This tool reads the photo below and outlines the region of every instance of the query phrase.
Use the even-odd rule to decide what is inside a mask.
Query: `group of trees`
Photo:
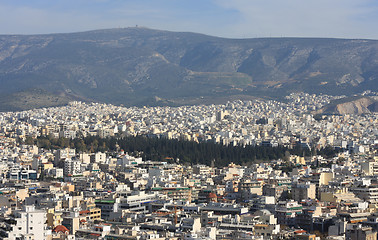
[[[315,152],[298,146],[290,149],[282,146],[275,147],[255,146],[250,145],[244,146],[240,146],[224,145],[212,142],[201,142],[185,141],[174,139],[159,138],[155,137],[139,136],[115,137],[101,138],[97,136],[90,136],[72,139],[64,138],[55,138],[48,136],[35,139],[27,138],[24,143],[29,144],[36,144],[38,147],[48,149],[56,149],[69,147],[75,148],[77,152],[96,152],[115,151],[121,149],[128,153],[137,154],[145,159],[149,159],[157,161],[175,161],[179,159],[180,163],[211,165],[213,163],[217,166],[224,166],[232,162],[239,164],[246,164],[258,161],[267,161],[287,157],[287,154],[304,155],[309,156]],[[327,147],[316,152],[329,158],[337,152],[334,148]]]

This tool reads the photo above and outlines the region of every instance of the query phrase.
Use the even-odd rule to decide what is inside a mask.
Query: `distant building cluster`
[[[275,146],[279,145],[289,147],[299,143],[304,147],[311,148],[321,148],[327,146],[342,148],[347,148],[351,151],[359,153],[369,153],[376,142],[377,128],[377,114],[362,115],[338,115],[323,116],[324,119],[314,119],[312,112],[321,108],[332,100],[338,98],[325,95],[312,95],[298,92],[287,97],[287,103],[257,100],[253,101],[239,101],[229,102],[224,105],[211,105],[172,107],[128,108],[96,103],[71,102],[69,106],[52,108],[37,109],[14,113],[0,113],[0,134],[7,137],[24,139],[26,137],[48,136],[70,138],[75,138],[85,136],[94,136],[107,137],[119,134],[130,135],[144,135],[201,142],[202,141],[212,141],[227,145],[254,145]]]
[[[224,105],[138,108],[126,108],[103,104],[74,102],[66,107],[38,109],[32,111],[0,113],[0,239],[52,239],[254,239],[377,239],[378,223],[378,114],[331,116],[325,116],[317,119],[309,112],[319,109],[336,97],[300,93],[288,96],[286,103],[274,101],[234,101]],[[19,144],[17,140],[29,137],[48,136],[73,138],[94,135],[103,137],[121,135],[147,135],[151,137],[172,138],[195,141],[212,141],[228,145],[279,145],[290,146],[300,143],[303,147],[314,148],[329,146],[344,149],[338,155],[329,159],[317,155],[309,157],[290,155],[286,158],[263,163],[252,163],[242,166],[231,163],[226,167],[172,163],[143,159],[123,151],[86,153],[67,148],[51,150],[32,145]],[[294,167],[285,170],[282,166],[290,165]]]

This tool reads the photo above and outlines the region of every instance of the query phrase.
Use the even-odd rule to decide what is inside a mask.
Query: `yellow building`
[[[50,162],[42,164],[42,170],[51,169],[54,167],[53,163]]]
[[[47,213],[46,215],[47,221],[47,225],[52,228],[57,227],[55,226],[61,225],[63,219],[62,218],[62,212],[56,212],[54,208],[49,208],[51,209],[47,209]]]
[[[361,199],[357,198],[354,193],[350,192],[345,188],[344,189],[340,189],[335,191],[336,192],[321,192],[320,197],[320,201],[324,202],[339,203],[342,201],[344,202],[351,203],[361,202]]]
[[[96,207],[95,203],[91,201],[85,201],[85,199],[81,206],[84,210],[80,212],[80,216],[85,217],[89,220],[93,221],[96,220],[101,220],[101,208]]]
[[[95,203],[90,203],[92,204],[88,204],[87,207],[90,212],[89,217],[89,219],[93,221],[96,220],[100,220],[101,218],[101,209],[97,207],[96,207]]]
[[[291,155],[290,158],[290,162],[294,163],[292,164],[297,164],[306,165],[305,159],[306,158],[295,155]]]
[[[75,186],[71,184],[67,184],[67,185],[62,186],[62,190],[65,191],[70,192],[74,192],[75,190]]]
[[[319,185],[328,185],[329,181],[332,181],[334,177],[334,173],[332,172],[324,172],[320,173],[319,181]]]

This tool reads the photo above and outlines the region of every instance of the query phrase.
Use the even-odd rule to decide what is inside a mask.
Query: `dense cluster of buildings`
[[[310,111],[317,110],[333,98],[325,95],[291,94],[285,103],[273,101],[235,101],[224,105],[142,108],[127,108],[95,103],[89,104],[76,102],[66,107],[40,109],[22,112],[0,114],[0,239],[321,239],[377,239],[378,223],[378,197],[377,114],[358,116],[329,116],[315,120]],[[225,144],[291,145],[298,142],[305,147],[316,148],[329,145],[345,149],[330,160],[321,156],[306,157],[293,155],[267,163],[258,163],[241,166],[231,163],[226,167],[195,165],[190,166],[139,158],[123,151],[87,153],[68,148],[53,150],[43,149],[36,146],[19,144],[17,139],[45,135],[60,137],[77,137],[89,135],[111,136],[117,134],[145,134],[151,136],[183,139],[197,141],[213,141]],[[295,168],[283,171],[281,167],[291,161]]]
[[[105,104],[93,103],[72,102],[69,106],[52,108],[37,109],[15,113],[0,113],[0,134],[14,138],[29,136],[36,137],[42,135],[48,135],[59,137],[73,138],[90,135],[96,135],[102,137],[113,136],[121,133],[129,135],[147,134],[153,136],[198,141],[213,141],[224,144],[243,145],[253,145],[257,144],[289,146],[296,143],[309,147],[323,147],[329,145],[335,147],[346,148],[355,152],[369,152],[371,147],[375,143],[377,118],[376,114],[362,115],[331,115],[322,120],[314,119],[313,111],[318,110],[335,98],[325,95],[312,95],[302,93],[289,95],[286,102],[256,100],[243,102],[239,101],[229,102],[224,105],[211,105],[172,107],[128,108]]]

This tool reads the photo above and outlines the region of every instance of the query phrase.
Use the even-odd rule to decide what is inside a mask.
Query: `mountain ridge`
[[[377,91],[378,65],[378,40],[315,38],[263,38],[235,39],[215,37],[202,34],[183,32],[173,32],[143,28],[115,28],[73,33],[30,35],[0,35],[0,82],[1,86],[0,94],[6,95],[37,88],[53,93],[63,92],[89,100],[131,106],[170,104],[175,105],[175,99],[209,97],[223,97],[239,95],[262,97],[279,97],[295,91],[305,91],[311,93],[340,94],[350,95],[367,90]],[[162,98],[168,101],[155,101]]]

